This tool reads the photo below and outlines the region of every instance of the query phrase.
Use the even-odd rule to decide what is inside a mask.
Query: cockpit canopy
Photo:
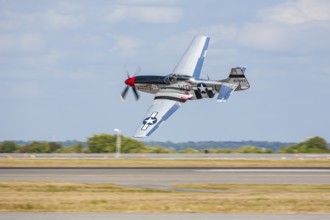
[[[170,74],[166,76],[165,75],[164,81],[166,84],[170,84],[171,82],[180,81],[186,81],[192,78],[191,76],[186,75]]]

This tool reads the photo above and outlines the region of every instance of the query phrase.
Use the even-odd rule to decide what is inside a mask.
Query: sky
[[[192,39],[196,35],[209,35],[211,39],[202,71],[202,77],[217,80],[227,78],[232,67],[248,66],[246,74],[251,86],[249,90],[234,93],[226,103],[217,103],[215,98],[187,102],[151,136],[140,140],[147,141],[236,141],[245,140],[299,142],[309,137],[318,135],[330,142],[330,67],[330,1],[324,0],[162,0],[62,0],[54,1],[32,0],[0,0],[0,140],[44,140],[53,141],[76,140],[84,141],[93,135],[104,133],[114,134],[114,128],[120,129],[124,136],[133,136],[153,101],[153,95],[140,92],[140,100],[136,102],[131,92],[123,103],[119,97],[125,86],[124,81],[127,77],[123,68],[125,64],[131,75],[135,74],[140,65],[141,70],[137,75],[167,75],[172,71]]]

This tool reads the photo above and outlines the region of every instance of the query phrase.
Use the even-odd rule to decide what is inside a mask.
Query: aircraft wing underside
[[[181,102],[173,100],[165,99],[155,99],[152,105],[149,109],[141,124],[139,126],[134,136],[135,137],[145,137],[150,135],[178,109],[181,105]]]
[[[200,78],[201,71],[206,54],[210,38],[206,36],[196,36],[192,41],[179,62],[176,66],[173,71],[174,74],[179,74],[192,76],[196,79]]]

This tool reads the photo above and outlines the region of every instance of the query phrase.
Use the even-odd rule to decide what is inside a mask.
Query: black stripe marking
[[[239,75],[229,75],[229,78],[246,78],[245,75],[241,75],[243,74]]]
[[[202,95],[201,94],[198,90],[194,90],[196,98],[198,99],[202,99]]]
[[[166,96],[157,96],[153,99],[157,100],[155,99],[164,99],[176,101],[183,103],[184,103],[187,101],[176,97]]]
[[[165,82],[165,76],[136,76],[135,81],[136,84],[170,84]]]
[[[212,90],[207,90],[207,93],[209,98],[213,98],[214,96],[214,92],[213,94]]]
[[[182,91],[180,90],[183,90],[177,87],[165,87],[165,89],[169,89]]]

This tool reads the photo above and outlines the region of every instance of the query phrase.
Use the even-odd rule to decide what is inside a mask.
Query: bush
[[[329,153],[330,151],[328,147],[327,143],[323,138],[316,136],[305,141],[298,143],[298,144],[286,147],[281,147],[279,152],[282,153]]]
[[[17,144],[15,142],[11,141],[4,141],[4,142],[0,144],[0,153],[14,153],[18,148]]]

